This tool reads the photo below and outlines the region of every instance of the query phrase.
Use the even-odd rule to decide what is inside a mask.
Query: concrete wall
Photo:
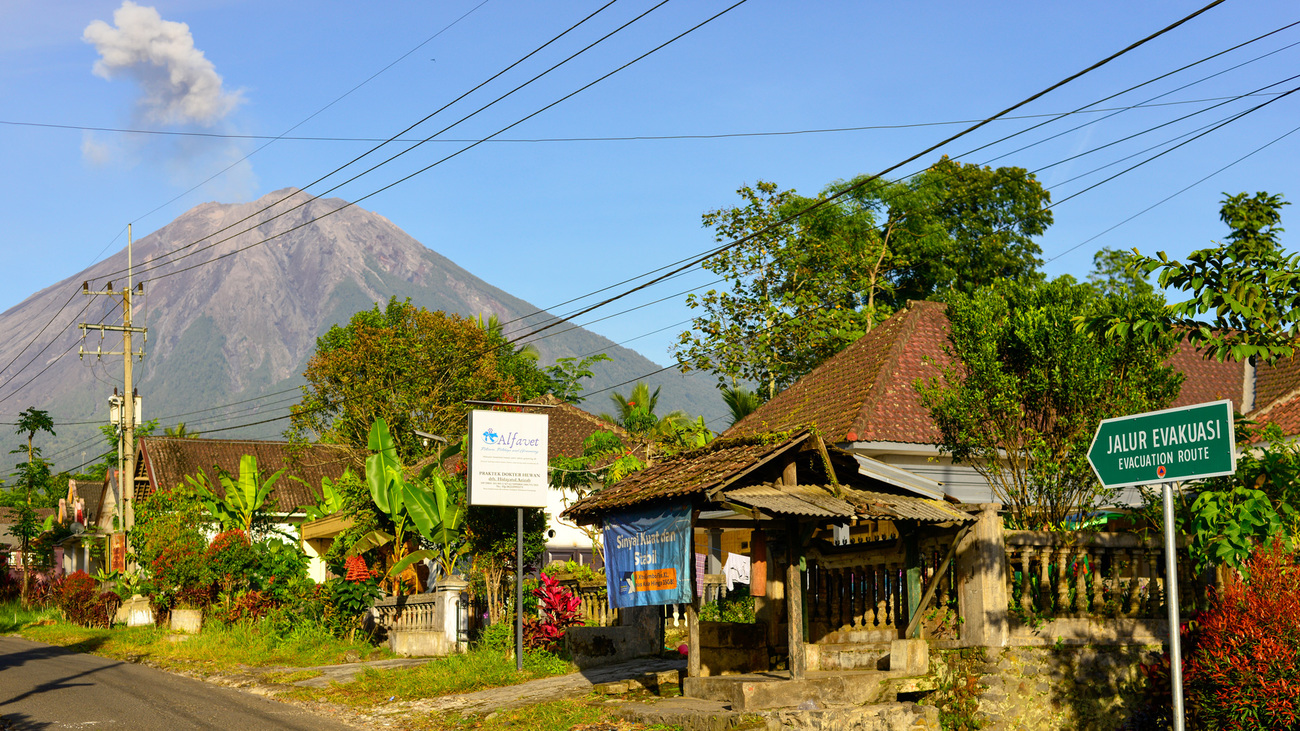
[[[931,664],[943,688],[970,688],[979,704],[976,713],[986,731],[1097,731],[1121,728],[1138,706],[1144,689],[1139,663],[1151,661],[1161,651],[1159,646],[1068,647],[1041,648],[1029,647],[987,648],[933,652]]]
[[[624,608],[620,610],[620,625],[607,627],[571,627],[566,631],[565,642],[573,662],[582,669],[626,661],[639,657],[658,654],[662,650],[660,631],[660,606]]]

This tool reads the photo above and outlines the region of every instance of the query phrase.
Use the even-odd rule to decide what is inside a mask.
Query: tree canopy
[[[702,218],[720,244],[744,239],[703,264],[728,282],[726,288],[687,297],[688,306],[701,312],[675,346],[680,368],[715,371],[721,384],[757,383],[760,395],[767,399],[866,332],[911,299],[942,297],[951,292],[968,292],[999,279],[1037,278],[1039,247],[1032,241],[1052,223],[1048,193],[1025,169],[967,166],[944,157],[925,171],[902,183],[859,178],[832,183],[816,198],[806,198],[765,181],[738,189],[743,205],[706,212]],[[840,196],[807,213],[799,213],[842,192]]]
[[[1077,318],[1078,327],[1098,329],[1123,337],[1132,331],[1148,337],[1162,337],[1177,331],[1210,358],[1254,359],[1269,362],[1294,355],[1300,331],[1300,255],[1283,253],[1279,240],[1282,207],[1289,204],[1278,195],[1259,191],[1253,196],[1224,194],[1219,218],[1231,229],[1224,241],[1216,246],[1190,252],[1185,262],[1170,259],[1163,250],[1152,257],[1137,255],[1133,266],[1145,275],[1158,274],[1159,287],[1182,292],[1189,298],[1172,304],[1149,317],[1124,318],[1116,316]]]
[[[441,435],[458,435],[464,431],[468,400],[524,401],[544,394],[551,381],[539,372],[529,355],[514,349],[496,329],[457,315],[427,310],[393,298],[384,306],[356,313],[345,326],[335,326],[317,340],[316,350],[308,363],[302,403],[292,408],[290,437],[301,439],[314,433],[323,441],[348,444],[364,449],[372,423],[381,418],[388,424],[401,461],[414,463],[419,457],[420,443],[415,430]]]
[[[946,307],[950,328],[947,352],[953,360],[938,377],[915,384],[942,435],[941,448],[957,461],[969,464],[986,479],[1020,528],[1062,528],[1070,517],[1089,510],[1108,497],[1088,466],[1087,449],[1101,419],[1164,408],[1178,395],[1182,376],[1163,363],[1176,346],[1175,338],[1107,337],[1094,331],[1078,331],[1072,324],[1075,315],[1151,316],[1162,304],[1152,296],[1103,296],[1095,287],[1064,276],[1050,282],[1004,280],[970,294],[956,293]]]

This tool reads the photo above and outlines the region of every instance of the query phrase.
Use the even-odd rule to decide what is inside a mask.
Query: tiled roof
[[[1227,399],[1232,401],[1235,409],[1241,409],[1243,402],[1244,370],[1245,366],[1242,362],[1227,360],[1223,362],[1206,358],[1185,341],[1166,363],[1186,376],[1179,394],[1170,406],[1172,408]]]
[[[278,513],[294,513],[302,506],[315,504],[319,498],[322,478],[338,479],[347,467],[359,473],[364,471],[364,464],[349,448],[339,445],[313,444],[301,445],[295,449],[289,442],[195,438],[146,437],[140,440],[140,461],[150,483],[150,490],[170,490],[184,483],[184,476],[205,472],[212,489],[220,495],[222,490],[215,467],[234,476],[238,476],[241,457],[247,454],[256,456],[258,468],[264,479],[287,466],[285,474],[277,481],[272,493]]]
[[[17,520],[17,509],[8,507],[0,507],[0,525],[13,525]],[[34,511],[42,522],[46,517],[57,514],[57,510],[53,508],[36,508]]]
[[[792,435],[758,435],[716,439],[707,446],[666,459],[645,470],[629,475],[614,485],[598,491],[571,505],[561,516],[565,518],[583,518],[613,508],[621,508],[655,499],[693,495],[723,486],[782,453],[797,446],[808,437],[807,431]]]
[[[623,429],[560,399],[549,393],[534,401],[553,408],[534,408],[524,407],[524,411],[530,413],[542,413],[548,415],[548,460],[561,456],[570,457],[582,456],[583,442],[592,434],[598,431],[611,431],[626,437]]]
[[[947,340],[947,322],[942,303],[915,301],[820,366],[725,432],[729,436],[816,426],[829,442],[884,441],[924,444],[938,443],[940,436],[913,385],[917,378],[931,378],[940,374],[940,365],[950,362],[944,351]]]
[[[1264,408],[1285,397],[1292,396],[1300,387],[1300,355],[1269,365],[1261,365],[1257,368],[1255,402],[1256,408]]]
[[[1248,415],[1261,427],[1270,424],[1277,424],[1286,436],[1300,435],[1300,355],[1269,365],[1262,365],[1257,368],[1255,410]]]
[[[97,524],[104,491],[104,482],[100,480],[70,480],[77,490],[77,495],[85,501],[85,520],[88,525]]]
[[[727,435],[816,426],[830,442],[894,442],[914,444],[936,444],[942,439],[914,387],[916,380],[938,377],[941,367],[951,362],[946,353],[948,326],[943,303],[912,301],[906,310],[900,311],[729,429]],[[1186,375],[1180,394],[1170,407],[1229,399],[1239,408],[1242,403],[1243,363],[1206,359],[1185,343],[1169,359],[1168,364]],[[1284,393],[1300,387],[1300,363],[1261,370],[1261,379],[1286,382],[1290,386],[1268,385],[1255,401],[1261,407],[1274,390]]]

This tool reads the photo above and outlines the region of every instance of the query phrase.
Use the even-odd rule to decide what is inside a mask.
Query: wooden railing
[[[607,594],[606,584],[603,579],[593,580],[580,580],[564,574],[552,574],[552,577],[559,581],[561,585],[573,592],[580,600],[579,610],[585,626],[616,626],[619,622],[619,614],[617,609],[610,607]]]
[[[812,641],[816,642],[825,636],[843,632],[874,631],[900,636],[910,621],[909,610],[913,601],[917,602],[942,565],[952,540],[951,535],[926,538],[920,541],[910,565],[905,550],[894,542],[878,548],[859,549],[850,553],[813,555],[808,561],[804,579],[804,601]],[[922,609],[927,634],[931,636],[951,636],[959,624],[955,591],[955,566],[950,562],[937,581],[935,593],[928,606]],[[908,568],[916,569],[917,580],[909,589]]]
[[[1005,531],[1008,587],[1008,604],[1013,614],[1025,619],[1052,617],[1135,618],[1159,618],[1165,615],[1165,552],[1160,539],[1145,540],[1133,533],[1073,533]],[[1193,609],[1205,594],[1206,585],[1189,571],[1190,561],[1179,557],[1179,606],[1185,613]]]

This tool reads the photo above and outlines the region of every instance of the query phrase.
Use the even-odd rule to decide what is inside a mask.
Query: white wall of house
[[[560,519],[559,515],[579,497],[574,491],[551,488],[548,492],[547,505],[545,509],[548,529],[555,532],[553,536],[548,537],[546,548],[549,555],[561,559],[570,556],[582,563],[587,562],[592,554],[592,543],[586,533],[575,524]]]

